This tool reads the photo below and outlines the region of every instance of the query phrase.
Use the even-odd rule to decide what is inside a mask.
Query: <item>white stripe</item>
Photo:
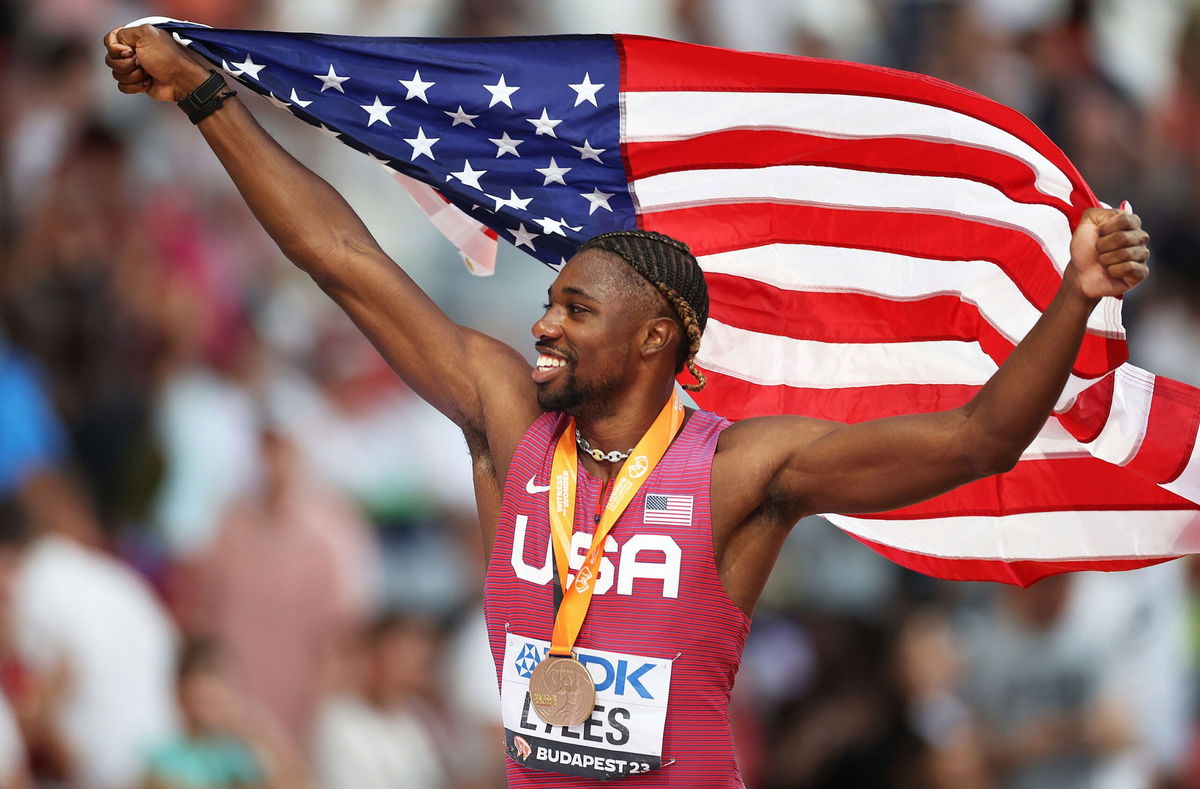
[[[978,517],[970,516],[905,520],[883,520],[835,515],[825,516],[840,528],[871,541],[902,550],[945,558],[1024,560],[1051,560],[1140,558],[1167,557],[1200,551],[1200,512],[1179,510],[1129,511],[1081,511],[1039,512],[999,517]]]
[[[1177,479],[1169,483],[1163,484],[1159,487],[1200,505],[1200,438],[1193,445],[1191,456],[1182,472]]]
[[[1106,422],[1100,433],[1086,448],[1096,457],[1117,465],[1125,465],[1135,456],[1145,436],[1153,394],[1154,378],[1152,374],[1128,364],[1123,364],[1114,372],[1115,380],[1112,402]]]
[[[1069,260],[1070,228],[1060,212],[1048,206],[1015,202],[993,187],[966,179],[870,172],[811,165],[782,165],[758,168],[685,170],[656,174],[629,183],[642,213],[705,205],[744,202],[773,203],[797,203],[895,212],[908,211],[929,213],[1018,230],[1034,239],[1061,274]]]
[[[1041,315],[999,266],[987,260],[937,260],[877,251],[817,245],[774,243],[702,256],[697,259],[705,272],[733,275],[761,282],[783,290],[810,292],[859,293],[899,301],[911,300],[946,294],[960,296],[964,301],[977,305],[986,321],[1014,344],[1031,329]],[[1105,334],[1111,327],[1105,322],[1103,310],[1095,310],[1089,318],[1088,327]]]
[[[950,341],[887,343],[825,343],[760,333],[730,326],[709,318],[697,362],[703,368],[761,385],[785,385],[826,389],[908,383],[981,385],[997,370],[996,364],[974,343]]]
[[[1014,135],[971,116],[956,111],[897,99],[838,94],[741,92],[690,92],[652,91],[623,93],[626,111],[625,142],[635,142],[683,139],[729,129],[773,129],[852,139],[895,137],[956,143],[1006,154],[1029,165],[1036,175],[1035,186],[1043,193],[1069,203],[1072,190],[1069,178],[1038,151]]]

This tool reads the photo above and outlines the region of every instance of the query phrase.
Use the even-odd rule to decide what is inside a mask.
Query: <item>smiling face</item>
[[[532,327],[539,355],[532,377],[538,387],[538,401],[541,408],[594,417],[607,415],[616,405],[616,396],[628,386],[642,358],[650,324],[670,315],[665,299],[618,256],[594,248],[577,254],[566,264],[550,288],[546,312]],[[674,359],[670,348],[666,358]]]

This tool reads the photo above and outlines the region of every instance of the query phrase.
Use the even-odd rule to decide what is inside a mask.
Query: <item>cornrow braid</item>
[[[687,244],[660,233],[642,230],[610,232],[596,236],[584,243],[579,250],[598,249],[612,253],[623,259],[644,278],[659,290],[675,312],[688,340],[687,350],[679,369],[686,368],[696,380],[696,384],[686,384],[682,387],[688,391],[699,391],[705,387],[706,379],[694,362],[707,321],[709,304],[707,286],[698,263]]]

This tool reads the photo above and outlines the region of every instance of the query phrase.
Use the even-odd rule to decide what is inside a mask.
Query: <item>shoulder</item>
[[[717,452],[739,462],[760,462],[769,463],[780,456],[789,454],[820,439],[839,427],[839,423],[802,416],[783,415],[748,418],[734,422],[721,433]]]

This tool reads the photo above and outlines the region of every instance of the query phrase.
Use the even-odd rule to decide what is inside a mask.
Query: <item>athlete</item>
[[[707,314],[707,293],[695,259],[680,241],[640,231],[603,235],[584,245],[553,280],[544,314],[531,327],[538,355],[533,370],[519,352],[474,330],[454,324],[383,251],[340,195],[273,142],[236,98],[227,98],[211,84],[193,103],[207,106],[199,129],[264,227],[286,255],[340,305],[409,386],[462,428],[470,451],[483,541],[489,556],[485,597],[489,633],[501,687],[510,786],[588,787],[613,777],[633,786],[740,787],[726,709],[752,610],[785,538],[798,519],[819,512],[870,513],[914,503],[1013,466],[1048,417],[1080,346],[1087,317],[1101,297],[1122,295],[1147,275],[1147,237],[1136,214],[1089,209],[1070,241],[1071,261],[1054,301],[992,379],[962,408],[847,425],[788,415],[734,422],[677,405],[675,375],[693,362]],[[107,61],[121,90],[165,101],[183,100],[210,78],[209,70],[155,27],[113,30],[106,37]]]

